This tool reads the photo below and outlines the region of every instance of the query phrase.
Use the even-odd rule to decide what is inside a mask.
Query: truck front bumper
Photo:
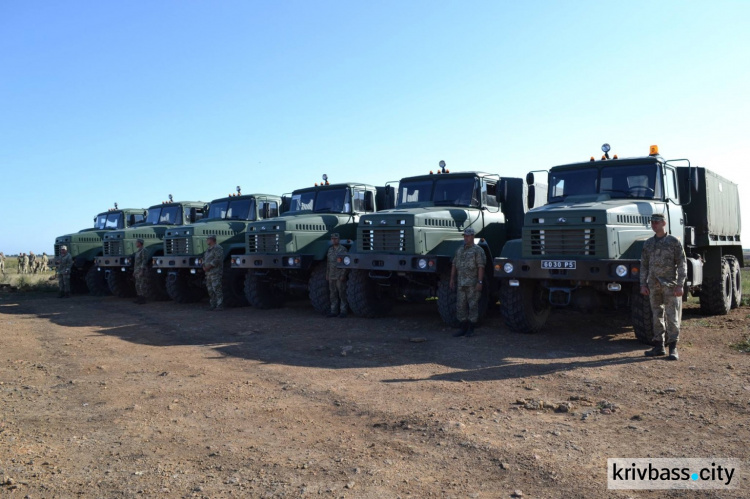
[[[296,270],[304,270],[310,268],[314,261],[314,255],[310,255],[290,254],[286,255],[280,254],[247,254],[245,255],[237,255],[231,257],[231,268],[236,269],[273,269]]]
[[[429,273],[433,274],[441,272],[450,268],[450,258],[445,256],[429,255],[400,255],[376,253],[355,253],[343,255],[336,267],[346,269],[391,272],[412,272]]]
[[[171,255],[167,256],[158,256],[152,258],[152,266],[158,273],[181,270],[189,270],[192,275],[202,271],[202,257],[193,255],[188,255],[176,256]]]
[[[95,264],[98,270],[104,269],[108,270],[112,270],[116,268],[120,268],[124,272],[132,268],[133,262],[133,258],[124,256],[101,256],[95,258]]]
[[[640,279],[640,260],[580,260],[560,258],[538,259],[513,259],[498,257],[493,260],[494,266],[494,275],[496,279],[509,280],[511,285],[517,285],[519,279],[526,279],[556,281],[594,282],[631,283],[638,283]]]

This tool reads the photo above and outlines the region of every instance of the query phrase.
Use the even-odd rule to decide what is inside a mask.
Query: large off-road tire
[[[500,288],[501,311],[507,326],[513,331],[530,334],[538,332],[546,322],[550,312],[551,307],[544,294],[544,289],[538,282],[530,280],[520,280],[520,286],[510,286],[508,281],[504,281]]]
[[[111,294],[104,271],[99,271],[95,265],[91,265],[87,270],[85,278],[89,294],[93,296],[105,296]]]
[[[207,293],[206,289],[201,279],[194,276],[186,271],[178,271],[168,275],[166,281],[166,289],[168,294],[171,299],[178,303],[192,303],[199,302]]]
[[[278,308],[284,305],[285,295],[273,285],[273,283],[266,276],[258,275],[253,270],[249,270],[245,276],[244,289],[245,295],[249,303],[255,308],[264,309]]]
[[[242,307],[250,304],[246,297],[244,288],[245,284],[245,272],[231,268],[229,260],[227,260],[224,265],[222,279],[223,301],[224,306],[229,307]]]
[[[648,345],[653,345],[653,316],[650,304],[650,300],[648,296],[640,295],[640,286],[634,283],[631,293],[631,319],[636,338],[642,343]]]
[[[107,273],[107,281],[109,289],[113,295],[119,298],[126,298],[135,296],[136,294],[134,283],[130,272],[123,272],[118,268],[114,268]]]
[[[155,269],[149,269],[145,287],[145,298],[150,301],[165,301],[171,299],[167,291],[166,282],[166,275],[157,273]]]
[[[77,267],[73,266],[71,270],[70,280],[71,292],[74,294],[88,294],[88,289],[86,281],[86,274],[81,270]]]
[[[308,282],[309,298],[314,309],[319,313],[324,314],[330,311],[330,295],[329,284],[326,278],[326,262],[315,266],[312,271]]]
[[[731,308],[737,308],[741,305],[742,297],[742,290],[741,269],[738,261],[736,257],[731,255],[726,257],[729,264],[732,284],[732,291]]]
[[[350,308],[353,313],[360,316],[371,318],[386,315],[390,310],[393,304],[393,300],[388,294],[386,289],[380,286],[368,277],[368,271],[364,270],[352,270],[349,276],[347,291],[347,296]]]
[[[720,274],[705,277],[702,289],[700,295],[700,304],[701,312],[706,315],[727,315],[732,306],[732,282],[730,266],[726,257],[722,257]]]
[[[450,290],[450,273],[447,272],[440,275],[439,278],[437,291],[438,299],[437,301],[438,311],[443,321],[451,327],[458,327],[459,324],[457,318],[457,289]]]

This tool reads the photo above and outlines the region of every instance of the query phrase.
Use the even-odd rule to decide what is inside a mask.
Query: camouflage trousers
[[[206,275],[205,281],[210,300],[210,305],[213,307],[219,307],[223,305],[222,273],[210,273]]]
[[[0,271],[4,276],[5,272],[5,266],[4,262],[0,261]]]
[[[149,278],[148,271],[139,271],[134,274],[135,285],[136,291],[137,296],[146,297],[148,290],[148,280]]]
[[[476,290],[476,285],[472,286],[459,286],[457,289],[457,320],[460,322],[469,321],[473,323],[478,322],[479,316],[479,301],[481,296],[481,292]]]
[[[70,278],[70,274],[57,274],[58,285],[60,292],[65,293],[71,293]]]
[[[346,280],[336,279],[334,280],[329,280],[329,291],[330,311],[335,314],[346,313],[348,308],[348,305],[346,293]]]
[[[658,281],[654,282],[648,282],[650,304],[653,316],[653,340],[658,344],[663,345],[679,341],[679,331],[681,318],[682,302],[682,297],[674,296],[674,287],[662,286]]]

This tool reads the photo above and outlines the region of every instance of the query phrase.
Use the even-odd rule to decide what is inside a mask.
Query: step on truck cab
[[[162,255],[153,258],[152,265],[158,274],[166,274],[166,290],[171,299],[179,303],[189,303],[199,301],[206,295],[205,274],[202,268],[204,254],[208,247],[206,241],[208,235],[215,235],[218,243],[223,249],[225,258],[222,283],[224,299],[224,305],[231,307],[244,306],[248,304],[244,291],[245,272],[240,269],[232,269],[230,263],[232,256],[244,254],[246,229],[250,223],[278,216],[282,205],[282,197],[268,194],[242,194],[239,185],[236,194],[214,200],[210,203],[207,215],[193,224],[168,228],[164,237]]]
[[[543,327],[553,307],[571,307],[585,311],[607,308],[629,307],[636,337],[644,343],[651,344],[653,331],[649,298],[640,294],[640,257],[644,242],[654,234],[650,226],[650,216],[655,213],[664,214],[667,221],[667,231],[682,241],[687,258],[688,273],[683,300],[691,294],[700,298],[701,310],[707,314],[724,314],[741,302],[741,282],[740,269],[744,263],[740,236],[741,226],[737,185],[704,168],[691,166],[688,160],[665,160],[659,155],[657,146],[651,146],[649,156],[624,159],[609,158],[609,144],[604,144],[602,159],[552,167],[548,173],[549,192],[547,204],[526,214],[521,238],[508,242],[495,262],[495,276],[500,282],[502,312],[509,329],[526,333],[537,332]]]
[[[330,307],[326,269],[326,257],[332,233],[339,233],[342,244],[349,246],[355,238],[357,224],[362,216],[393,205],[393,189],[358,183],[346,183],[330,184],[324,174],[323,182],[312,187],[295,190],[289,200],[289,209],[283,215],[249,224],[246,234],[246,250],[244,254],[232,258],[232,268],[246,270],[245,285],[245,296],[252,306],[263,309],[280,307],[289,296],[307,294],[315,310],[321,313],[327,312]]]
[[[104,274],[98,272],[95,265],[95,258],[102,255],[103,236],[107,232],[126,228],[145,220],[146,209],[142,208],[137,209],[133,208],[120,209],[116,202],[113,208],[98,214],[94,219],[94,227],[85,229],[78,232],[57,237],[54,246],[55,258],[60,256],[60,246],[66,245],[74,263],[71,272],[71,288],[74,293],[87,293],[97,296],[105,295],[110,293]],[[56,259],[52,258],[51,263]]]
[[[463,243],[463,231],[469,227],[474,228],[478,245],[485,251],[487,258],[485,283],[492,284],[492,259],[501,249],[508,238],[519,237],[524,215],[528,209],[547,197],[544,184],[528,184],[519,178],[502,177],[496,174],[473,172],[450,173],[441,160],[439,173],[404,178],[399,183],[397,198],[398,205],[393,209],[363,216],[357,230],[356,246],[342,260],[342,267],[350,269],[347,295],[351,311],[359,316],[374,317],[386,314],[396,300],[420,302],[437,297],[438,310],[443,320],[453,326],[456,322],[456,292],[449,287],[452,257]],[[488,285],[484,287],[479,316],[484,315],[494,290]]]
[[[136,239],[143,239],[148,261],[152,263],[152,257],[163,255],[163,239],[167,230],[179,226],[194,223],[202,218],[207,211],[207,204],[200,201],[174,201],[170,193],[169,200],[148,208],[145,220],[128,228],[109,232],[104,235],[102,256],[97,257],[95,263],[98,271],[105,275],[110,291],[117,297],[129,297],[135,295],[135,284],[133,270],[133,258],[136,251]],[[150,300],[164,300],[169,299],[166,289],[166,275],[157,274],[155,269],[151,268],[147,282],[146,298]]]

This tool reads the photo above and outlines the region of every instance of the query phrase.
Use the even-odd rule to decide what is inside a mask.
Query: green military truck
[[[528,333],[536,332],[543,327],[553,307],[568,306],[585,311],[607,308],[630,308],[635,335],[642,342],[651,344],[653,332],[649,299],[641,295],[639,286],[640,256],[644,242],[654,234],[649,225],[651,214],[665,214],[668,232],[680,239],[686,251],[688,271],[684,299],[690,294],[699,297],[701,310],[707,314],[725,314],[741,302],[741,284],[740,269],[744,264],[740,232],[740,209],[737,185],[704,168],[692,167],[688,160],[664,160],[658,153],[658,147],[652,145],[649,156],[625,159],[609,158],[609,144],[604,144],[602,159],[553,167],[548,171],[549,193],[548,204],[526,214],[521,238],[508,242],[495,262],[495,276],[501,283],[501,307],[506,323],[512,330]]]
[[[524,213],[546,196],[545,185],[527,185],[522,179],[502,177],[496,174],[476,172],[449,173],[441,161],[439,173],[404,178],[399,183],[397,208],[362,216],[357,231],[356,246],[342,260],[341,266],[351,270],[348,282],[347,295],[351,311],[359,316],[372,317],[386,314],[396,300],[420,302],[437,297],[439,312],[445,323],[456,325],[456,292],[449,287],[452,257],[463,242],[462,232],[469,227],[475,228],[478,245],[486,252],[487,262],[485,281],[492,284],[492,257],[499,254],[505,241],[520,234]],[[484,315],[493,292],[492,285],[484,287],[479,314]]]
[[[179,303],[189,303],[198,301],[206,295],[202,257],[207,248],[206,239],[208,235],[216,235],[218,244],[223,248],[225,260],[224,272],[222,281],[225,306],[234,307],[247,305],[244,290],[245,271],[238,269],[231,269],[230,258],[244,253],[246,228],[250,222],[278,216],[282,205],[282,197],[265,194],[242,194],[238,186],[236,195],[218,199],[211,202],[207,216],[193,224],[167,229],[163,242],[163,254],[153,258],[152,265],[156,273],[167,273],[166,286],[167,292],[172,299]]]
[[[102,255],[102,246],[105,233],[114,230],[123,229],[141,222],[145,219],[146,209],[119,209],[116,202],[115,207],[98,214],[94,219],[94,227],[82,230],[78,232],[57,237],[54,246],[55,257],[60,257],[60,246],[65,245],[74,262],[71,273],[71,288],[74,293],[87,293],[97,296],[109,294],[109,289],[103,274],[96,271],[95,258]],[[55,258],[52,258],[50,263],[54,263]]]
[[[281,216],[249,224],[246,234],[246,253],[232,258],[232,268],[247,270],[245,281],[245,296],[252,306],[263,309],[281,306],[288,296],[308,294],[315,311],[326,313],[330,307],[326,269],[326,256],[332,233],[339,233],[343,245],[350,245],[361,216],[392,205],[393,193],[392,188],[353,183],[329,184],[325,175],[321,185],[296,190],[291,194],[289,210]]]
[[[162,241],[167,230],[174,227],[194,223],[202,218],[208,210],[206,203],[198,201],[189,201],[175,202],[170,194],[168,201],[150,207],[143,222],[122,230],[111,231],[104,236],[102,256],[96,258],[96,268],[105,275],[110,291],[116,296],[121,298],[135,296],[133,264],[137,238],[143,239],[149,262],[153,256],[162,256],[164,249]],[[146,298],[150,300],[164,300],[169,298],[166,288],[166,276],[159,274],[152,268],[147,281]]]

